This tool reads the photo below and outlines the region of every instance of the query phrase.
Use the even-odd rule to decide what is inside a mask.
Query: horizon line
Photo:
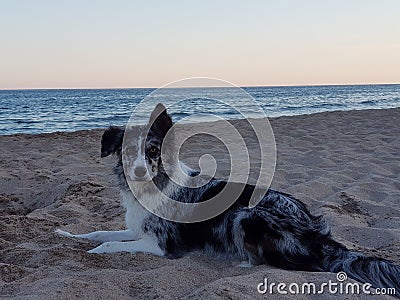
[[[241,86],[239,84],[238,87],[243,88],[269,87],[273,88],[276,87],[312,87],[335,86],[353,86],[376,85],[400,85],[400,82],[397,83],[392,82],[388,83],[338,83],[316,84],[292,84],[284,85],[286,84],[270,85],[245,85]],[[46,87],[40,88],[42,87],[34,88],[0,88],[0,91],[7,91],[40,90],[100,90],[123,89],[150,89],[169,88],[161,86],[159,87]],[[182,87],[171,87],[174,88],[229,88],[229,86],[201,86],[203,87],[196,86],[190,87],[192,86],[186,86]]]

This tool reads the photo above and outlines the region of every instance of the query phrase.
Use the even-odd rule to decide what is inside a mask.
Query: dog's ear
[[[121,151],[124,133],[124,130],[117,127],[110,126],[105,132],[104,131],[101,141],[101,157],[105,157],[118,151]]]
[[[150,129],[153,133],[154,134],[159,135],[163,137],[167,134],[168,130],[172,127],[173,123],[171,117],[169,116],[165,107],[163,104],[159,103],[160,104],[157,104],[150,117],[149,123],[150,127]]]

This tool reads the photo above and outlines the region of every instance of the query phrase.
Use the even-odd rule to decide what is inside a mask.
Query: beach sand
[[[100,140],[102,129],[69,133],[55,133],[36,135],[0,136],[0,202],[1,206],[0,233],[0,297],[4,299],[149,299],[153,298],[174,299],[264,299],[271,296],[258,294],[257,285],[267,277],[269,282],[302,283],[309,282],[320,283],[335,279],[337,274],[287,271],[264,265],[251,268],[236,267],[237,263],[195,252],[178,259],[172,260],[142,253],[136,254],[125,253],[96,255],[86,253],[97,243],[58,236],[53,230],[60,228],[77,234],[98,230],[118,230],[124,228],[124,211],[120,205],[116,180],[111,170],[116,160],[111,157],[100,159]],[[391,260],[400,265],[400,140],[400,109],[324,113],[271,119],[277,146],[277,166],[271,187],[289,193],[305,202],[314,214],[324,214],[336,239],[352,249]],[[184,153],[193,166],[203,146],[214,143],[204,140],[198,145],[199,151]],[[333,295],[325,293],[324,298],[354,298],[353,296]],[[222,177],[228,165],[225,158],[221,158]],[[299,295],[298,299],[319,297],[315,295]],[[279,294],[276,298],[290,298]]]

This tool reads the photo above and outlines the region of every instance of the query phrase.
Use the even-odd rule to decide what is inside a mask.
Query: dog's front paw
[[[72,236],[74,235],[69,232],[58,229],[56,229],[55,232],[56,233],[63,236],[68,237],[74,237]]]
[[[110,253],[114,252],[113,242],[105,242],[97,247],[92,249],[87,252],[90,253],[99,254],[102,253]]]
[[[236,265],[236,267],[243,268],[252,268],[254,265],[249,261],[242,261],[242,262]]]

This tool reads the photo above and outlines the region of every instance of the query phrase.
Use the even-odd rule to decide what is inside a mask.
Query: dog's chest
[[[148,217],[150,213],[136,200],[132,193],[127,191],[128,192],[121,192],[123,205],[126,209],[125,221],[127,229],[128,229],[136,233],[139,238],[143,235],[143,230],[142,226],[144,222],[144,220]]]

